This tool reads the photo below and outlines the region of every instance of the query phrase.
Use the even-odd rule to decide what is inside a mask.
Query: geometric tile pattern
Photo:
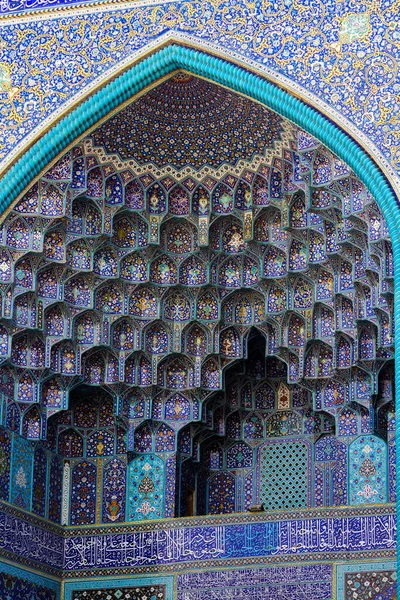
[[[310,470],[309,459],[309,449],[301,440],[267,444],[262,448],[260,456],[261,460],[260,469],[260,502],[264,503],[266,509],[281,509],[298,508],[307,506],[309,492],[307,484],[307,476]]]

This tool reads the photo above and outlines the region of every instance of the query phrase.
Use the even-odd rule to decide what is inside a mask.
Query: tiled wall
[[[283,512],[175,519],[131,525],[125,524],[80,529],[55,527],[29,515],[3,504],[0,514],[0,552],[8,561],[20,561],[19,569],[34,569],[46,577],[62,578],[67,600],[84,600],[90,592],[111,589],[112,600],[140,592],[146,599],[172,600],[175,596],[181,600],[192,600],[241,598],[247,589],[255,600],[275,599],[278,592],[288,598],[296,600],[305,594],[311,600],[334,600],[364,599],[361,592],[373,584],[385,600],[395,598],[395,563],[396,531],[394,505]],[[9,581],[2,585],[14,585],[16,590],[26,584]],[[28,571],[17,574],[19,579],[31,579]],[[49,583],[48,589],[58,591],[55,582],[52,588]],[[13,571],[5,569],[6,574],[16,575]],[[45,587],[39,579],[32,581]]]
[[[0,560],[0,598],[3,600],[60,600],[60,581],[55,580],[36,572],[26,570],[10,563],[7,563]]]

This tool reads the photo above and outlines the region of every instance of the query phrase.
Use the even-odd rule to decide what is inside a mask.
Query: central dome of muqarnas
[[[281,117],[248,99],[202,79],[183,73],[178,73],[130,104],[96,130],[92,136],[94,146],[102,147],[107,154],[117,154],[123,160],[132,159],[141,165],[152,163],[159,167],[172,166],[178,170],[188,166],[197,170],[206,166],[217,168],[223,164],[236,165],[239,160],[248,160],[257,155],[263,156],[265,151],[274,147],[274,140],[281,140],[282,126]]]

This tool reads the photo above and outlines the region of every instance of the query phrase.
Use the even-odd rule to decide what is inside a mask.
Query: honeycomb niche
[[[54,521],[74,525],[142,520],[182,515],[240,512],[259,502],[270,510],[394,501],[393,308],[393,255],[386,224],[374,199],[348,167],[305,132],[251,100],[182,72],[157,86],[106,121],[53,165],[4,218],[0,233],[0,379],[2,427],[0,431],[0,498]]]

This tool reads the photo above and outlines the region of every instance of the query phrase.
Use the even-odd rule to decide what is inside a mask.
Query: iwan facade
[[[399,3],[388,1],[193,2],[65,2],[4,0],[0,12],[0,599],[13,600],[384,600],[396,599],[396,445],[400,423],[396,408],[396,378],[399,372],[400,150]]]

